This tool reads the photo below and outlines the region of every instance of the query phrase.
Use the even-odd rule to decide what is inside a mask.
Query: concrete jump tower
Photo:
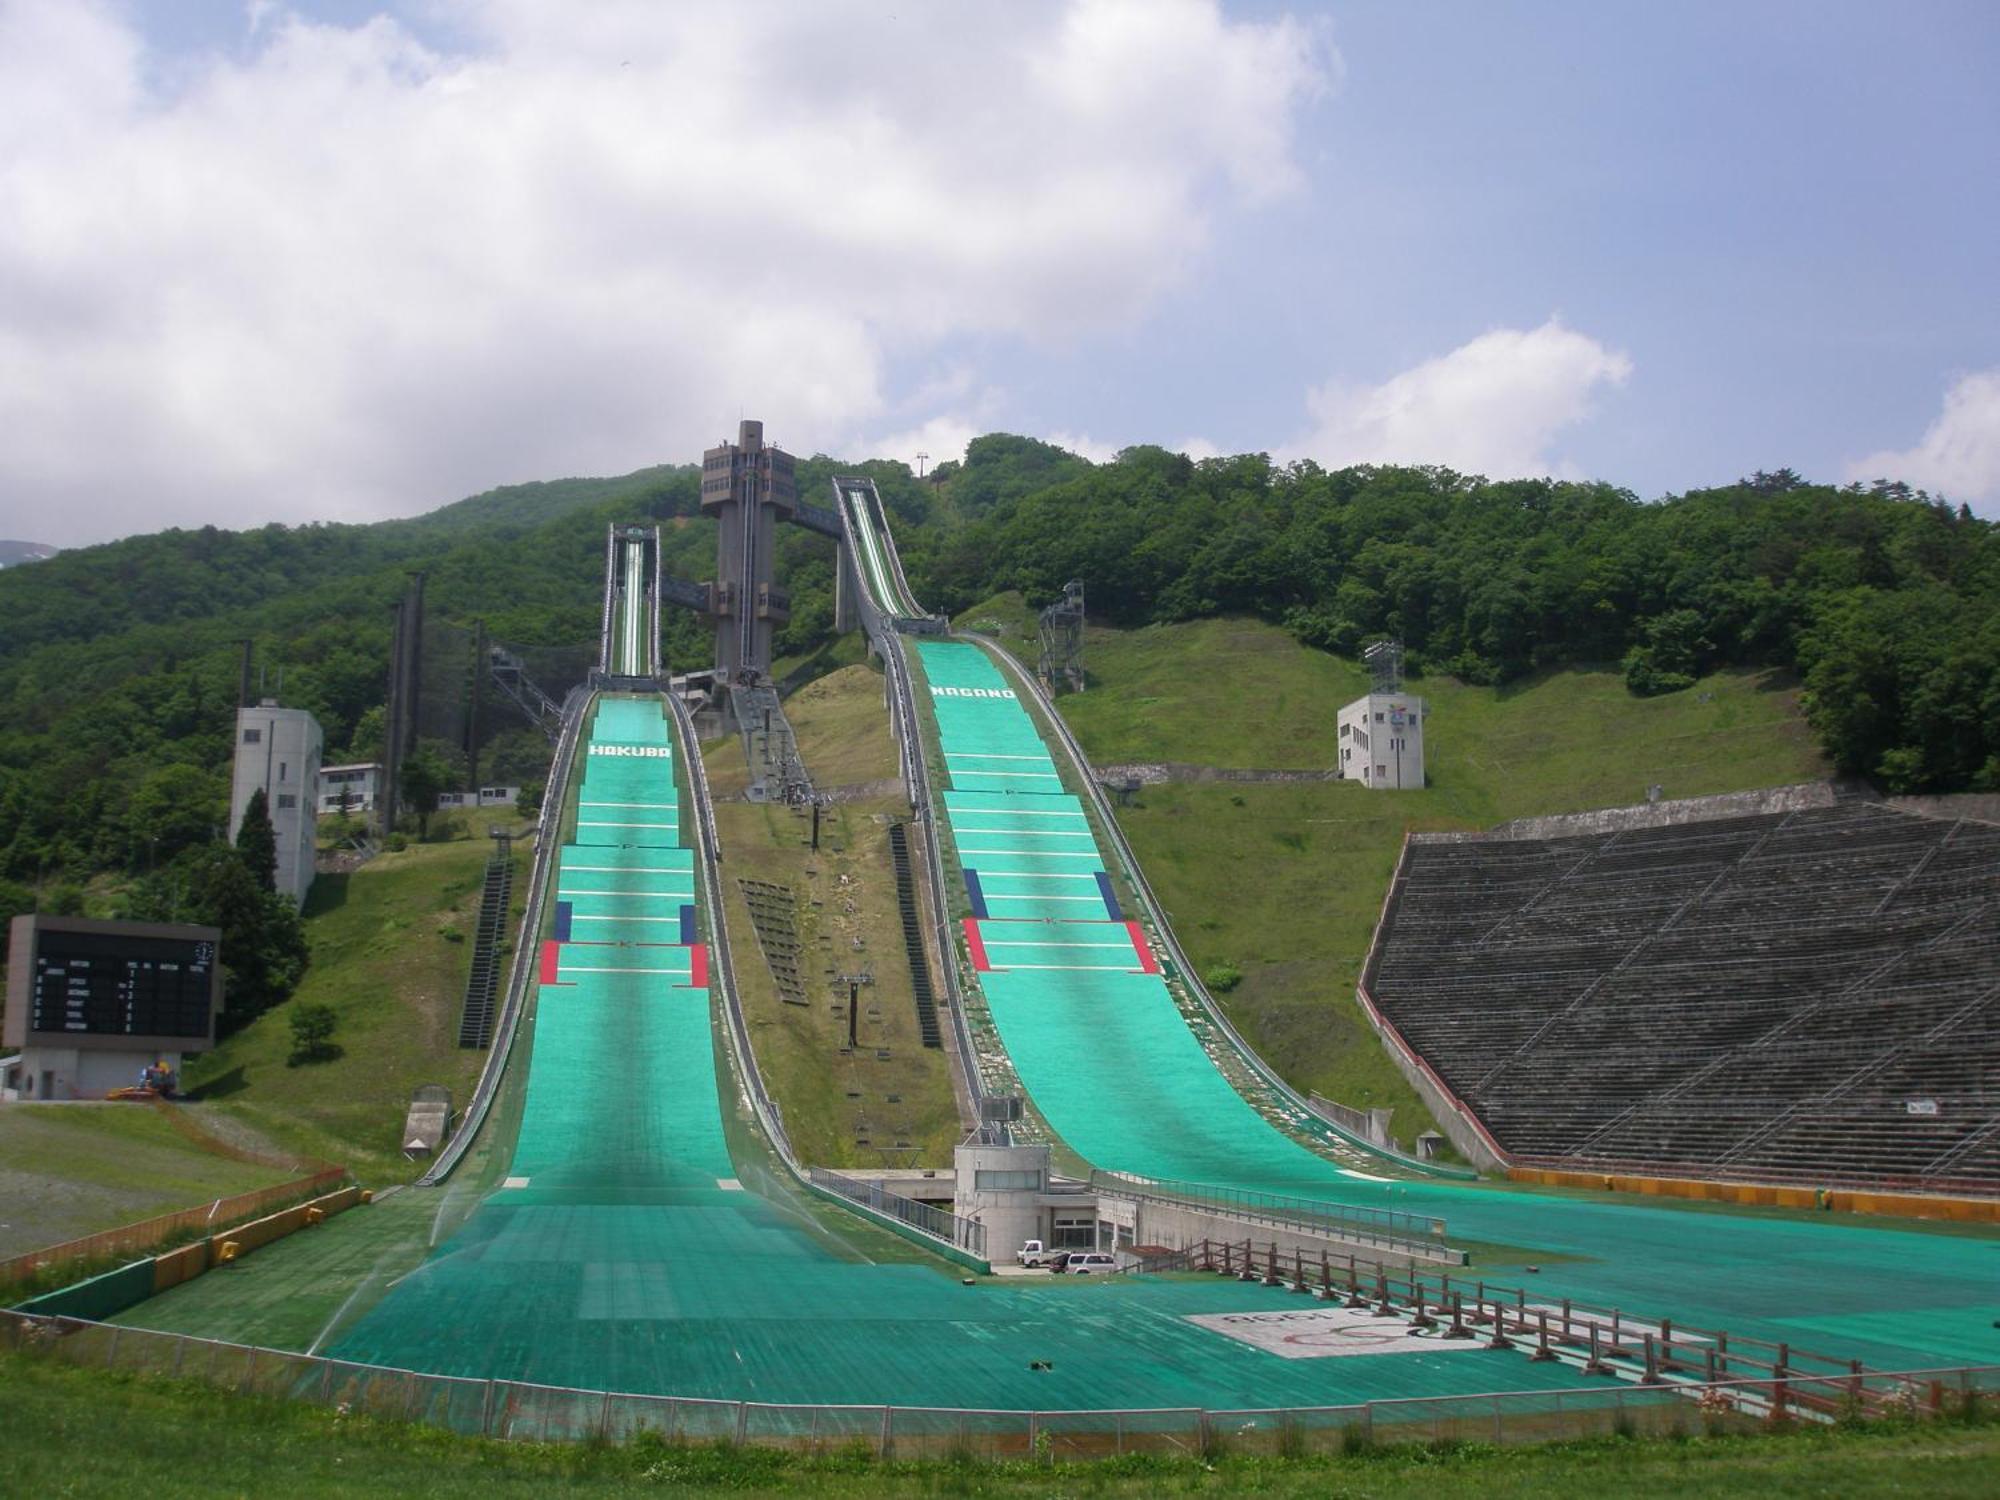
[[[737,441],[706,450],[699,497],[702,511],[718,520],[718,562],[712,608],[716,624],[718,679],[729,687],[752,686],[770,676],[773,629],[789,620],[789,597],[773,583],[777,521],[793,519],[798,509],[793,456],[764,444],[761,421],[742,420]]]

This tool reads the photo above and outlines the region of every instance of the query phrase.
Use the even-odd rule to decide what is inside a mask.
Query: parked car
[[[1116,1259],[1111,1253],[1079,1251],[1070,1253],[1056,1270],[1072,1274],[1106,1274],[1115,1272],[1117,1268]]]

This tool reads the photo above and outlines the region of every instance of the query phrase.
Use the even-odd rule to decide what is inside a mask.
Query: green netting
[[[644,697],[607,697],[599,699],[596,719],[593,726],[593,743],[623,743],[636,742],[671,747],[671,734],[658,700]]]
[[[339,1357],[448,1373],[640,1392],[807,1402],[1030,1407],[1328,1404],[1375,1397],[1588,1383],[1571,1373],[1459,1351],[1285,1361],[1188,1322],[1190,1314],[1297,1308],[1285,1292],[1231,1282],[1049,1280],[969,1288],[929,1265],[843,1262],[780,1207],[737,1186],[725,1138],[707,991],[688,987],[691,950],[663,937],[693,894],[691,851],[663,846],[655,827],[596,829],[579,822],[578,841],[564,848],[557,891],[572,909],[572,941],[558,945],[557,981],[539,989],[526,1102],[509,1176],[464,1226],[338,1341]],[[672,759],[586,753],[579,801],[673,802]],[[590,749],[664,742],[657,702],[606,699],[599,708]]]
[[[1082,900],[1083,882],[1054,877],[1104,868],[1075,800],[1027,781],[1002,792],[970,769],[1017,762],[980,759],[985,751],[1025,757],[1041,746],[1035,723],[987,654],[970,644],[922,642],[917,647],[952,784],[944,799],[950,835],[992,918],[975,924],[992,971],[978,976],[1001,1038],[1038,1109],[1071,1148],[1100,1167],[1147,1176],[1241,1187],[1446,1217],[1453,1240],[1521,1246],[1552,1262],[1534,1281],[1547,1295],[1617,1305],[1863,1359],[1880,1367],[2000,1360],[2000,1240],[1992,1236],[1930,1234],[1847,1220],[1822,1222],[1612,1199],[1386,1179],[1346,1170],[1309,1152],[1275,1129],[1234,1090],[1189,1029],[1161,980],[1118,963],[1117,925]],[[1057,849],[1096,853],[1091,860],[1052,858]]]

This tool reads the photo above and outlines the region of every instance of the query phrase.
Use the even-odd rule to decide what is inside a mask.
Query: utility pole
[[[384,838],[393,831],[400,798],[400,770],[407,751],[414,747],[417,724],[425,573],[411,571],[404,599],[395,606],[396,624],[393,638],[385,744],[380,826]]]
[[[486,623],[483,618],[475,621],[474,651],[466,725],[465,744],[467,753],[470,788],[476,795],[480,784],[480,762],[482,727],[483,686],[488,667],[489,644]]]

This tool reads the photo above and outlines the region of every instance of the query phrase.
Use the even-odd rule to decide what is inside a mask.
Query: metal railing
[[[775,1101],[770,1097],[755,1058],[739,993],[735,988],[733,952],[728,930],[728,917],[717,867],[719,844],[705,767],[689,710],[679,697],[669,692],[664,695],[676,741],[675,752],[688,774],[690,798],[695,812],[697,871],[702,882],[713,960],[709,966],[710,982],[720,990],[728,1026],[729,1048],[759,1124],[787,1169],[799,1177],[798,1166]]]
[[[1466,1264],[1467,1254],[1446,1244],[1446,1219],[1398,1210],[1342,1204],[1256,1190],[1142,1177],[1093,1169],[1089,1183],[1101,1193],[1340,1238],[1402,1254]]]
[[[453,1135],[416,1185],[436,1186],[451,1174],[479,1134],[502,1081],[516,1037],[530,977],[536,972],[537,944],[546,907],[551,862],[559,857],[562,824],[567,806],[568,785],[584,714],[593,694],[587,687],[572,688],[563,705],[563,726],[547,782],[529,885],[528,901],[518,933],[506,997],[479,1080]]]
[[[811,1168],[807,1174],[811,1183],[882,1215],[888,1216],[925,1234],[947,1242],[983,1260],[986,1256],[986,1225],[890,1191],[880,1183],[859,1179],[823,1168]]]
[[[1472,1276],[1393,1267],[1352,1254],[1312,1253],[1267,1242],[1204,1239],[1181,1250],[1147,1258],[1127,1269],[1127,1275],[1200,1270],[1291,1289],[1383,1317],[1402,1317],[1415,1329],[1449,1340],[1484,1338],[1491,1349],[1527,1349],[1536,1361],[1565,1360],[1590,1375],[1612,1375],[1646,1384],[1719,1382],[1752,1379],[1859,1380],[1870,1373],[1861,1362],[1661,1317],[1653,1319],[1572,1299],[1531,1300],[1529,1291]]]
[[[534,1441],[628,1441],[644,1433],[669,1442],[713,1442],[815,1453],[860,1447],[880,1458],[1079,1461],[1129,1454],[1187,1455],[1336,1453],[1374,1446],[1461,1441],[1519,1444],[1646,1433],[1744,1432],[1848,1416],[1915,1420],[1981,1412],[2000,1404],[2000,1366],[1984,1365],[1647,1386],[1626,1383],[1390,1400],[1320,1407],[1056,1410],[911,1407],[875,1404],[789,1404],[614,1392],[440,1375],[81,1320],[0,1312],[0,1345],[95,1368],[200,1380],[235,1392],[299,1400],[348,1413],[503,1439]]]
[[[615,667],[613,639],[615,601],[616,597],[618,530],[616,523],[607,525],[606,561],[598,671],[609,674]]]

